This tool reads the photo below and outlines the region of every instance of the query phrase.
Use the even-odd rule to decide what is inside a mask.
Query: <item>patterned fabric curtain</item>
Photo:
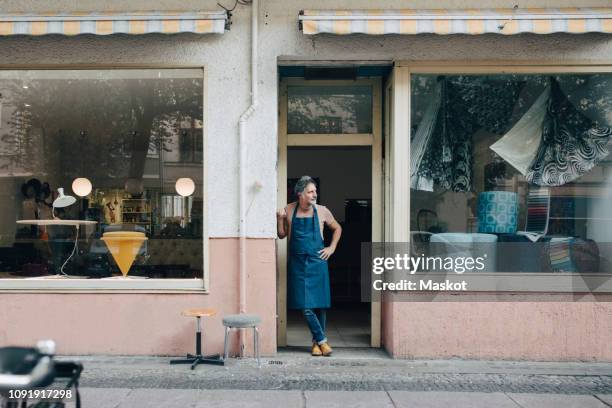
[[[542,139],[534,161],[526,175],[527,180],[531,183],[543,186],[559,186],[575,180],[588,172],[610,153],[607,147],[609,139],[612,134],[612,128],[600,126],[577,110],[562,91],[557,81],[551,77],[551,94],[543,124],[542,133]]]
[[[425,111],[414,136],[411,141],[410,155],[411,173],[411,188],[416,190],[433,191],[433,179],[419,175],[419,169],[422,163],[423,157],[429,146],[436,122],[441,103],[442,91],[442,86],[440,82],[437,82],[431,99]]]
[[[472,136],[480,127],[496,133],[503,132],[508,126],[515,102],[524,83],[516,81],[488,81],[486,77],[478,76],[460,76],[452,79],[442,78],[441,102],[432,135],[417,172],[420,177],[433,180],[435,184],[443,189],[458,192],[472,191]]]
[[[550,87],[548,85],[528,110],[504,136],[489,147],[493,151],[522,174],[526,175],[534,161],[542,141],[542,127],[550,98]]]
[[[440,100],[435,121],[425,115],[414,139],[420,158],[416,163],[419,167],[411,169],[411,181],[425,180],[430,183],[421,183],[421,189],[429,190],[432,182],[443,190],[466,192],[472,190],[472,136],[478,129],[484,129],[492,133],[502,134],[508,130],[520,93],[527,82],[515,80],[492,80],[486,76],[460,76],[441,79]],[[559,186],[575,180],[588,172],[609,154],[607,145],[612,133],[612,128],[592,117],[602,117],[601,106],[590,104],[586,109],[578,109],[562,90],[558,81],[551,76],[549,86],[534,105],[540,103],[546,112],[536,112],[536,106],[525,113],[532,116],[531,120],[521,119],[513,128],[518,125],[532,129],[536,122],[541,121],[541,134],[536,135],[533,147],[528,153],[529,163],[521,163],[520,170],[530,183],[542,186]],[[513,134],[511,129],[494,147],[506,152],[514,152],[508,136]],[[592,92],[603,92],[605,82]],[[411,183],[414,188],[419,188],[419,184]],[[427,113],[432,113],[431,106]]]
[[[474,129],[471,121],[467,120],[468,114],[465,105],[452,103],[457,97],[457,91],[453,84],[443,78],[441,85],[441,105],[436,120],[432,136],[418,171],[419,176],[433,180],[435,184],[445,190],[460,191],[469,191],[471,187],[471,169],[472,165],[471,144],[471,136]]]

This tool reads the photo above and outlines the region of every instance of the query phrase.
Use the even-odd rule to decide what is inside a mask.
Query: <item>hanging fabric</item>
[[[418,166],[415,180],[426,180],[434,183],[442,189],[458,192],[472,191],[472,137],[475,132],[482,128],[490,132],[501,133],[508,127],[516,100],[525,82],[508,80],[500,81],[490,81],[486,78],[475,76],[458,76],[451,79],[443,78],[441,86],[441,102],[429,141]],[[415,138],[416,142],[424,140]],[[423,133],[427,132],[425,127]]]
[[[485,129],[486,131],[497,134],[502,134],[507,130],[516,104],[521,90],[525,86],[525,81],[518,81],[512,78],[495,79],[488,76],[460,76],[452,80],[457,91],[456,98],[456,103],[464,104],[469,117],[474,123],[476,127]]]
[[[608,74],[592,74],[577,76],[573,81],[564,81],[559,83],[560,87],[562,91],[577,110],[596,123],[600,126],[607,127],[612,127],[612,115],[607,107],[612,106],[612,76]]]
[[[441,93],[442,87],[440,82],[437,82],[434,89],[433,94],[416,131],[411,141],[410,152],[411,176],[411,188],[416,190],[433,191],[433,179],[425,176],[419,175],[418,171],[423,159],[423,157],[430,143],[439,110],[441,103]]]
[[[529,109],[511,129],[500,139],[489,147],[497,154],[522,174],[526,175],[536,156],[542,139],[542,128],[548,104],[550,92],[550,87],[548,85]]]
[[[471,191],[472,167],[472,155],[471,136],[474,131],[474,125],[464,104],[456,103],[458,92],[455,86],[445,78],[441,82],[441,102],[432,135],[418,170],[418,175],[427,179],[432,179],[434,183],[444,190],[450,190],[458,192]]]
[[[558,81],[551,77],[551,87],[549,101],[542,129],[542,140],[535,158],[526,175],[527,180],[531,183],[543,186],[560,186],[575,180],[588,172],[610,153],[607,146],[609,140],[612,135],[612,128],[600,126],[577,110],[561,90]]]
[[[573,101],[563,92],[558,81],[551,77],[549,85],[516,124],[498,141],[490,148],[525,176],[530,183],[542,186],[559,186],[575,180],[588,172],[609,154],[607,145],[612,133],[612,129],[603,118],[599,103],[583,103],[604,94],[608,86],[606,81],[598,80],[593,87],[579,86],[572,89],[586,94],[577,106],[576,96],[580,92],[572,92]],[[464,192],[472,190],[472,135],[480,129],[495,133],[504,133],[511,122],[520,93],[527,81],[517,80],[493,80],[480,76],[458,76],[441,80],[440,101],[434,121],[433,117],[437,104],[434,100],[428,108],[413,140],[414,151],[411,155],[411,187],[432,191],[434,184],[443,190]]]

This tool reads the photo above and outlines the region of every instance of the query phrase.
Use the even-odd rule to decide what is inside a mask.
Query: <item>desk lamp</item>
[[[76,198],[72,196],[64,194],[64,188],[60,187],[58,190],[59,196],[53,201],[52,206],[52,210],[53,218],[57,220],[57,218],[55,214],[55,208],[62,208],[67,207],[75,203],[76,202]]]

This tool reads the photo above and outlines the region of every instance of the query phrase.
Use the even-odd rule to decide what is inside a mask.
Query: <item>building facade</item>
[[[164,1],[147,14],[150,4],[141,1],[74,4],[59,0],[39,5],[7,0],[1,7],[2,106],[3,156],[3,277],[0,281],[0,343],[29,345],[41,338],[54,338],[61,354],[108,354],[181,355],[193,349],[193,322],[179,313],[189,307],[216,308],[217,315],[204,321],[205,350],[216,353],[223,349],[222,315],[242,312],[261,315],[262,353],[269,356],[292,341],[286,301],[286,242],[276,240],[276,210],[290,200],[287,185],[313,163],[319,164],[320,197],[346,228],[337,256],[337,304],[359,302],[359,254],[346,249],[361,242],[422,242],[418,234],[488,234],[512,244],[522,229],[537,235],[536,243],[517,239],[520,258],[544,257],[548,263],[516,266],[521,274],[503,274],[499,259],[514,257],[498,247],[494,282],[475,281],[470,291],[435,298],[419,292],[400,299],[395,292],[358,308],[369,346],[385,348],[393,357],[612,361],[612,287],[605,278],[611,275],[607,199],[611,196],[607,149],[612,110],[612,12],[607,1],[575,1],[528,1],[512,12],[512,2],[452,1],[422,2],[380,1],[374,11],[370,2],[288,2],[261,0],[234,8],[229,18],[216,2]],[[575,108],[574,139],[556,145],[588,144],[573,172],[554,167],[550,178],[534,164],[543,145],[542,123],[566,123],[537,103]],[[504,191],[514,194],[516,220],[503,237],[484,229],[477,207],[481,192]],[[75,228],[82,243],[74,242],[73,225],[43,226],[44,222],[16,223],[50,218],[58,186],[80,198],[59,218],[95,221]],[[113,225],[125,226],[148,241],[132,251],[127,271],[117,269],[119,249],[111,249]],[[536,185],[547,190],[546,226],[533,228],[528,201]],[[530,154],[513,151],[513,139],[535,134],[538,142]],[[250,336],[232,338],[233,351],[251,354]],[[80,197],[72,180],[80,176],[90,179],[93,188]],[[195,190],[180,193],[179,178],[193,181]],[[517,155],[529,158],[525,169],[517,165]],[[449,142],[429,143],[431,134]],[[507,145],[487,148],[504,137]],[[468,179],[459,176],[463,159]],[[569,252],[556,258],[560,244]],[[75,277],[45,278],[56,273]]]

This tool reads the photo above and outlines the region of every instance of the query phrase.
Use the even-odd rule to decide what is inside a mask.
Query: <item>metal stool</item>
[[[256,315],[240,314],[233,315],[228,315],[224,317],[222,321],[225,328],[224,353],[224,360],[227,360],[228,356],[228,339],[229,333],[232,328],[240,329],[241,328],[253,328],[254,348],[255,355],[259,366],[261,367],[259,349],[259,332],[257,326],[261,321],[260,317]]]
[[[221,359],[219,354],[209,355],[202,355],[201,349],[202,347],[202,336],[201,323],[200,321],[201,317],[208,317],[216,314],[216,310],[212,309],[206,309],[197,308],[193,309],[189,309],[183,310],[181,314],[188,317],[196,317],[196,351],[195,355],[187,354],[186,359],[171,360],[169,364],[191,364],[192,371],[198,364],[205,364],[224,365],[224,360]]]

